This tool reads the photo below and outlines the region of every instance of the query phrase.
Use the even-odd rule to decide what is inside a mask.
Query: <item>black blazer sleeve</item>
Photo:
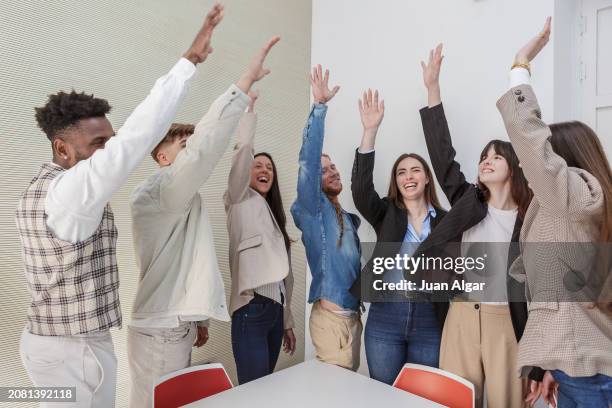
[[[420,110],[421,119],[428,151],[435,175],[441,187],[452,206],[457,202],[460,197],[470,188],[471,184],[467,182],[465,177],[460,168],[459,163],[454,160],[456,153],[453,147],[449,129],[442,103],[431,108],[425,107]]]
[[[379,196],[375,190],[373,182],[373,173],[375,152],[361,154],[356,149],[355,158],[352,171],[351,188],[354,204],[358,210],[369,223],[376,229],[379,224],[383,219],[388,209],[388,203]]]

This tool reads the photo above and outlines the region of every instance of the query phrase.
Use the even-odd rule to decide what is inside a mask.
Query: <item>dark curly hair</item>
[[[69,93],[61,91],[56,94],[49,95],[48,100],[44,107],[35,108],[35,115],[38,125],[47,136],[51,142],[59,132],[65,129],[76,124],[79,120],[94,117],[103,117],[112,109],[106,99],[97,98],[93,95],[88,95],[83,92],[78,93],[73,90]]]

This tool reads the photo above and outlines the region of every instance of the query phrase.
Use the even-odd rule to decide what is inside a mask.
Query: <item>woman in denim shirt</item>
[[[441,220],[445,213],[439,204],[431,172],[425,160],[417,154],[402,154],[394,163],[390,179],[388,196],[381,199],[374,188],[372,177],[374,164],[374,147],[376,134],[384,114],[384,102],[378,100],[378,93],[367,90],[360,101],[359,106],[364,131],[360,147],[356,153],[351,187],[355,204],[360,212],[376,231],[378,240],[377,245],[387,246],[393,243],[401,245],[400,253],[412,255],[419,244],[427,238],[432,228]],[[417,363],[434,367],[438,366],[441,332],[441,326],[434,304],[428,301],[409,301],[401,295],[386,291],[378,294],[371,304],[365,331],[365,347],[370,377],[391,385],[405,363]],[[383,276],[384,282],[399,282],[403,278],[401,270],[387,271]],[[393,257],[398,252],[393,250]]]

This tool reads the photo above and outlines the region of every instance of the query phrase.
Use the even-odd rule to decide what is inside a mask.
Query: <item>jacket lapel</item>
[[[450,210],[447,214],[432,231],[432,232],[419,248],[419,254],[431,248],[451,241],[464,232],[480,222],[487,215],[487,207],[482,198],[480,191],[474,186],[467,191],[462,197]]]

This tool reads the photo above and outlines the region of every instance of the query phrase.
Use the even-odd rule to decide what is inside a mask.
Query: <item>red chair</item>
[[[207,365],[192,366],[163,376],[158,379],[154,387],[153,394],[153,404],[154,408],[176,408],[232,388],[233,386],[229,377],[221,364],[205,364]]]
[[[475,405],[475,394],[474,385],[468,381],[456,375],[443,370],[427,366],[416,364],[405,364],[400,372],[393,385],[395,387],[451,408],[473,408]]]

